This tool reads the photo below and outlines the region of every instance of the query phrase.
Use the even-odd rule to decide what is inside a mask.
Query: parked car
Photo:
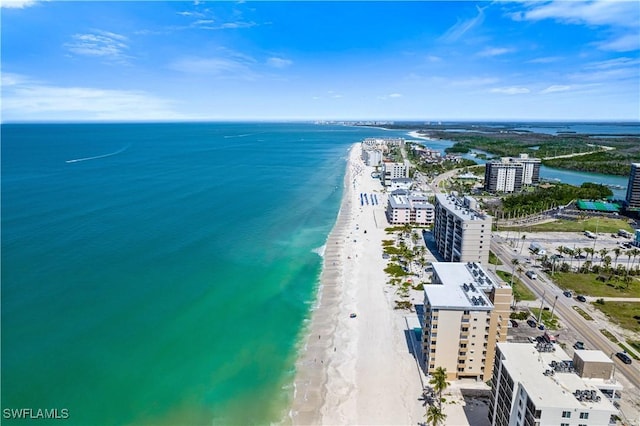
[[[535,328],[537,324],[535,323],[537,322],[531,319],[530,319],[526,321],[528,322],[527,323],[530,327]]]
[[[564,291],[563,294],[565,296],[569,298],[573,297],[572,296],[572,292],[567,290],[568,291]]]
[[[574,349],[583,350],[585,349],[584,344],[582,341],[578,341],[573,345]]]
[[[581,302],[586,302],[586,298],[582,295],[578,295],[576,299]]]
[[[616,353],[616,356],[626,364],[631,364],[632,362],[631,358],[625,353],[621,352],[617,352],[619,353]]]
[[[538,326],[538,329],[541,330],[545,330],[545,328],[544,324],[540,323]]]
[[[516,321],[512,319],[511,321],[510,319],[511,326],[515,328],[517,328],[519,326],[517,322],[518,321]]]

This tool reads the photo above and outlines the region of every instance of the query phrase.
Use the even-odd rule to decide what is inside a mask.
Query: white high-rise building
[[[491,376],[496,342],[506,342],[512,294],[511,288],[494,275],[487,272],[478,263],[440,262],[432,262],[433,273],[432,284],[424,284],[424,319],[422,335],[423,349],[423,361],[427,372],[431,373],[438,367],[445,367],[449,379],[469,378],[487,380]]]
[[[436,194],[434,223],[433,232],[437,249],[446,262],[478,262],[488,264],[489,251],[491,239],[492,217],[477,210],[477,203],[475,199],[467,196],[461,199],[453,195],[441,194]]]

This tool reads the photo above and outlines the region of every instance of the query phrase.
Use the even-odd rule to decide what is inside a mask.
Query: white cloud
[[[506,54],[514,51],[514,49],[508,48],[486,48],[478,53],[477,55],[481,57],[492,57]]]
[[[0,7],[3,8],[17,8],[21,9],[35,5],[38,2],[35,0],[1,0],[0,3]]]
[[[169,119],[183,118],[173,111],[171,101],[140,91],[103,89],[86,87],[68,87],[56,86],[32,80],[26,77],[17,74],[3,73],[2,79],[3,89],[2,115],[5,120],[64,119],[99,119],[122,120]]]
[[[64,45],[69,51],[77,55],[93,57],[98,57],[117,62],[125,62],[129,58],[124,53],[129,47],[126,42],[128,41],[127,37],[122,35],[106,31],[96,30],[92,33],[80,34],[75,34],[71,37],[73,41]]]
[[[560,58],[558,57],[539,57],[541,58],[536,58],[529,61],[527,62],[530,63],[537,63],[544,64],[556,62],[560,60]]]
[[[609,40],[597,43],[595,44],[599,49],[609,51],[622,52],[635,51],[640,49],[640,33],[634,33],[625,35]]]
[[[209,58],[195,57],[183,58],[175,61],[168,65],[170,69],[184,73],[206,75],[225,78],[241,79],[252,80],[256,78],[256,74],[251,69],[246,60],[242,60],[238,58],[226,57],[213,57]]]
[[[443,61],[442,60],[442,58],[434,55],[429,55],[427,58],[428,61],[434,63]]]
[[[553,19],[563,23],[574,24],[624,26],[633,28],[637,28],[639,24],[638,19],[640,12],[636,1],[614,1],[568,1],[538,2],[530,2],[526,5],[530,7],[528,10],[512,14],[511,17],[516,20],[535,20]]]
[[[480,86],[497,83],[499,80],[498,78],[490,77],[472,77],[470,78],[454,80],[449,80],[448,83],[450,86],[457,87],[467,87]]]
[[[571,86],[565,85],[552,85],[539,92],[542,94],[546,94],[567,91],[571,89]]]
[[[391,98],[398,98],[402,97],[402,94],[397,93],[393,93],[388,96]]]
[[[458,20],[458,22],[449,28],[440,38],[442,41],[449,42],[455,42],[472,29],[482,24],[484,20],[484,9],[476,6],[478,13],[475,17],[465,20]]]
[[[501,88],[494,88],[489,91],[492,93],[511,95],[524,94],[531,92],[528,88],[521,87],[505,87]]]
[[[281,58],[277,57],[271,57],[267,59],[267,65],[268,65],[275,68],[280,68],[280,69],[288,67],[293,63],[291,60]]]

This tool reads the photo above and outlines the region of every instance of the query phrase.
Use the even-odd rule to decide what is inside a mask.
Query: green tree
[[[438,404],[441,410],[442,398],[442,392],[451,384],[447,382],[447,375],[446,368],[439,366],[433,373],[431,378],[429,382],[433,387],[434,391],[438,394]]]
[[[615,259],[615,265],[617,268],[618,262],[617,264],[618,259],[622,252],[622,249],[618,247],[617,247],[613,249],[613,251]]]
[[[604,262],[605,257],[607,257],[607,255],[609,252],[609,250],[605,248],[603,248],[598,251],[601,257],[601,264],[605,263]]]
[[[435,405],[430,405],[426,413],[427,423],[433,426],[437,426],[443,424],[448,416],[444,413],[441,408]]]

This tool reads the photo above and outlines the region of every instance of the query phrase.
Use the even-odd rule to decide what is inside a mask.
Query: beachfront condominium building
[[[390,224],[406,224],[429,225],[433,223],[434,217],[434,205],[430,203],[427,196],[418,192],[411,192],[407,190],[399,189],[391,192],[388,198],[386,213],[387,219]]]
[[[484,264],[488,263],[489,252],[491,237],[492,217],[478,210],[476,200],[468,196],[461,198],[451,194],[436,194],[433,234],[438,251],[445,261],[454,262],[480,262]]]
[[[392,179],[403,178],[408,178],[408,168],[402,163],[398,163],[394,162],[384,161],[382,164],[382,169],[381,178],[384,186],[389,188]]]
[[[589,380],[576,373],[576,355],[572,361],[562,349],[550,343],[501,343],[497,344],[492,381],[492,390],[489,411],[489,418],[491,426],[540,425],[558,425],[563,426],[614,425],[618,411],[602,391]],[[608,358],[603,354],[579,355],[580,360],[596,358],[595,365]],[[593,366],[597,370],[603,372],[601,367]]]
[[[362,149],[362,153],[361,157],[367,166],[379,166],[382,162],[383,156],[381,150],[372,148]]]
[[[539,183],[539,177],[541,160],[538,158],[531,158],[526,154],[520,154],[518,158],[508,157],[504,157],[499,160],[495,160],[487,163],[485,170],[485,190],[492,192],[519,192],[523,186],[536,184]]]
[[[441,262],[432,262],[433,273],[432,284],[424,284],[424,317],[422,333],[422,344],[424,368],[429,375],[438,367],[446,368],[448,379],[456,379],[469,378],[486,381],[491,377],[496,342],[506,342],[512,294],[511,288],[494,275],[486,272],[479,263]]]
[[[628,208],[637,210],[640,209],[640,163],[632,163],[627,188],[626,200]]]

